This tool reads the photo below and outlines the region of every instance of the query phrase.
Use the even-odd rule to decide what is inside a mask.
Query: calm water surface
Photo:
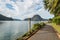
[[[28,21],[0,21],[0,40],[15,40],[19,37],[20,37],[28,31],[29,23]],[[31,28],[33,24],[38,23],[41,21],[31,21]]]

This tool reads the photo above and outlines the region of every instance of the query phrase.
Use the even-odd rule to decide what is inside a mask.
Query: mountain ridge
[[[5,16],[1,14],[0,15],[0,20],[13,20],[13,19]]]
[[[5,15],[0,14],[0,21],[21,21],[18,19],[14,19],[9,17],[3,16]]]
[[[36,21],[47,21],[49,19],[44,19],[40,16],[39,15],[35,15],[31,18],[27,18],[23,20],[25,21],[29,21],[27,20]]]
[[[3,16],[5,15],[0,14],[0,20],[5,21],[5,20],[10,21],[10,20],[13,21],[29,21],[27,20],[36,21],[47,21],[49,19],[44,19],[40,16],[39,15],[35,15],[31,18],[26,18],[23,20],[18,19],[14,19],[9,17]]]

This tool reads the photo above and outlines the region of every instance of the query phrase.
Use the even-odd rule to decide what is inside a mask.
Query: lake
[[[15,40],[23,35],[27,32],[28,32],[29,28],[28,30],[29,26],[29,22],[27,21],[0,21],[0,40]],[[33,24],[38,23],[40,23],[40,21],[31,21],[31,29],[33,25]]]

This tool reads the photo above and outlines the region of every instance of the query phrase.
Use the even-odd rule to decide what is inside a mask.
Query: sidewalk
[[[44,27],[44,28],[39,30],[38,32],[28,39],[29,40],[60,40],[57,36],[54,30],[51,26],[47,25]]]

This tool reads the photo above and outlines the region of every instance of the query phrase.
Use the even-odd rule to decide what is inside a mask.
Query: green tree
[[[50,13],[54,14],[55,17],[53,18],[53,22],[57,23],[55,24],[60,24],[60,0],[44,0],[44,5],[46,10],[47,8],[50,12]]]
[[[44,0],[44,5],[46,10],[47,8],[50,12],[51,13],[55,15],[56,16],[60,15],[60,0]]]

